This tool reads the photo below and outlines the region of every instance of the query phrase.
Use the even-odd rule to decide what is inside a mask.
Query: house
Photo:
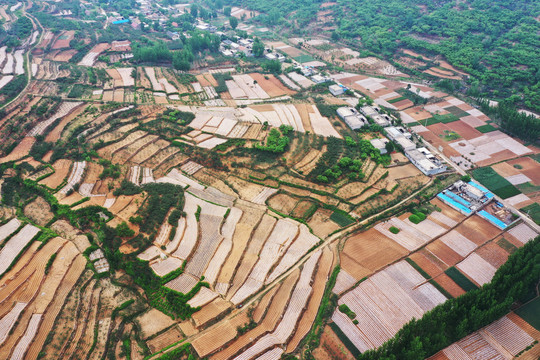
[[[393,141],[401,148],[405,151],[410,151],[416,149],[416,144],[407,138],[403,136],[402,136],[395,138]]]
[[[378,115],[380,110],[378,107],[372,106],[363,106],[360,110],[365,116],[369,116],[371,117],[375,115]]]
[[[317,74],[311,77],[312,81],[313,81],[318,84],[324,83],[329,81],[331,80],[327,77],[323,76],[319,74]]]
[[[301,70],[302,74],[307,77],[314,75],[314,70],[312,68],[308,67],[302,67]]]
[[[385,154],[387,153],[386,146],[389,142],[389,140],[384,138],[380,138],[382,139],[374,139],[370,140],[370,142],[374,147],[380,151],[380,154]]]
[[[358,112],[355,108],[351,107],[342,107],[337,109],[337,113],[340,118],[347,123],[348,126],[353,130],[359,129],[367,124],[367,119]]]
[[[337,96],[341,95],[345,93],[345,88],[339,85],[336,84],[334,85],[329,86],[329,91],[330,91],[332,95]]]
[[[424,147],[416,149],[406,150],[405,153],[406,157],[423,173],[426,175],[435,175],[442,172],[446,171],[446,166],[442,164],[440,160],[434,156],[431,152]]]
[[[172,39],[172,40],[176,40],[180,39],[180,36],[178,32],[174,32],[168,31],[166,33],[168,37]]]
[[[391,125],[391,119],[388,115],[384,114],[374,114],[376,115],[372,115],[371,117],[375,124],[376,124],[382,127],[386,127]]]
[[[277,58],[276,54],[271,53],[267,53],[266,55],[265,53],[265,58],[267,58],[269,60],[276,60]]]
[[[395,138],[404,137],[410,139],[412,138],[412,134],[408,132],[402,127],[387,127],[385,130],[387,135],[390,139],[395,141],[397,139]]]

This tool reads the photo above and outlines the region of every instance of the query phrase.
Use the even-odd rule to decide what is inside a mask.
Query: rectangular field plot
[[[480,286],[490,282],[494,275],[497,269],[490,264],[476,253],[472,253],[468,257],[456,266]]]
[[[419,318],[425,313],[446,300],[445,296],[440,293],[432,284],[426,283],[424,277],[417,272],[411,265],[404,261],[400,261],[362,282],[359,286],[342,297],[338,303],[347,305],[354,314],[354,320],[341,313],[338,308],[332,318],[354,345],[362,352],[379,347],[397,333],[401,327],[413,318]],[[357,326],[352,322],[357,319]]]
[[[456,360],[467,359],[477,359],[481,360],[496,359],[512,359],[523,350],[534,342],[533,338],[507,316],[505,316],[498,320],[478,331],[451,345],[429,359],[431,360],[442,359]]]

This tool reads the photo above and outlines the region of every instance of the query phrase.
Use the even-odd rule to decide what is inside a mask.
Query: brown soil
[[[48,222],[54,218],[54,214],[51,211],[50,205],[48,204],[46,200],[41,197],[37,197],[36,199],[27,205],[24,209],[24,214],[32,220],[37,224],[41,226],[45,226]]]

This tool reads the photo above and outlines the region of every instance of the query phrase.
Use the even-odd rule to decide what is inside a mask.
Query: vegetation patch
[[[389,229],[390,232],[394,234],[398,234],[400,231],[400,229],[394,226],[391,226]]]
[[[343,227],[348,226],[354,223],[356,220],[346,212],[342,210],[337,209],[330,215],[330,220]]]
[[[527,206],[519,210],[529,215],[533,220],[536,223],[540,225],[540,204],[536,203]]]
[[[504,199],[520,194],[519,190],[507,180],[500,175],[494,170],[490,167],[486,167],[482,168],[476,169],[472,171],[473,177],[494,193]]]
[[[489,124],[485,124],[487,125],[481,125],[483,126],[476,127],[476,131],[477,130],[482,133],[486,133],[494,131],[495,131],[498,129],[493,126]]]
[[[540,331],[540,297],[538,297],[516,310],[515,313],[521,317],[536,329]]]
[[[464,275],[456,268],[455,267],[451,267],[445,271],[446,275],[447,275],[458,285],[464,290],[468,292],[472,290],[478,289],[478,287]]]

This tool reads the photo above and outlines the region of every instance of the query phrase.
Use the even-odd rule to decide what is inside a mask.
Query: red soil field
[[[507,261],[509,254],[503,249],[494,242],[490,242],[476,251],[476,253],[489,263],[496,268],[498,268]]]
[[[446,124],[446,125],[450,130],[455,132],[465,139],[469,140],[478,137],[482,135],[482,133],[472,127],[468,125],[464,122],[460,120],[459,120]]]
[[[463,258],[440,240],[437,240],[427,246],[426,249],[430,251],[434,255],[442,261],[448,266],[453,266],[463,259]]]
[[[470,240],[476,244],[481,245],[494,238],[502,232],[500,230],[486,220],[475,215],[471,217],[466,220],[456,228],[457,231]]]

